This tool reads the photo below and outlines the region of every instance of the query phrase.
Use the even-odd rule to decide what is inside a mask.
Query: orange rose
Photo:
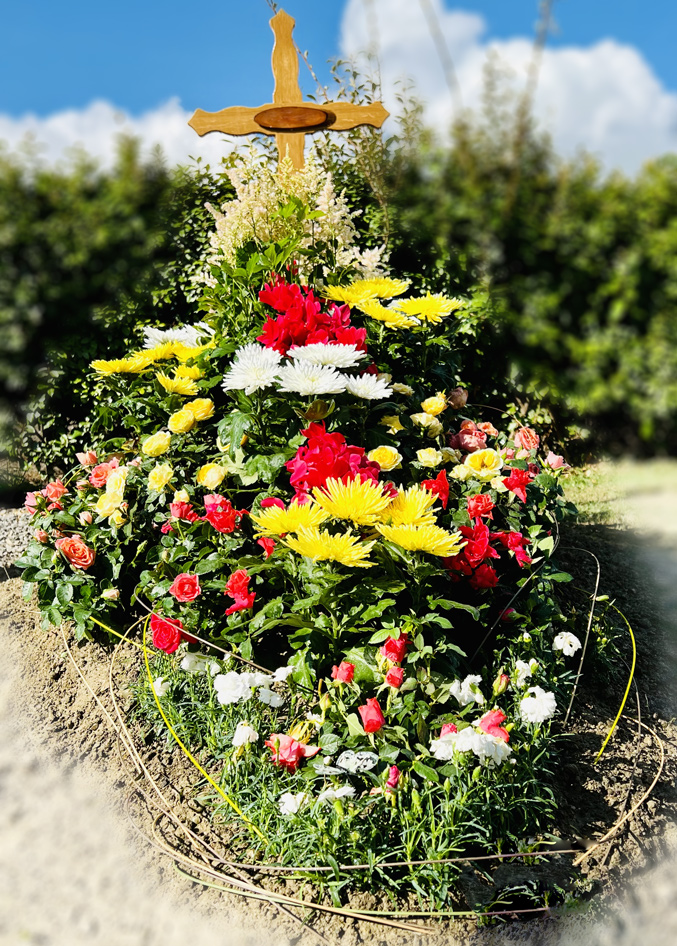
[[[514,441],[516,446],[527,451],[530,451],[538,447],[540,438],[534,430],[528,427],[524,426],[517,430],[514,436]]]
[[[64,556],[72,566],[73,568],[85,570],[93,564],[96,554],[94,549],[89,548],[79,536],[67,536],[59,539],[55,542],[56,547]]]

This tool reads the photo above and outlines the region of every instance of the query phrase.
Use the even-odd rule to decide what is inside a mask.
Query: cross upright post
[[[272,58],[272,65],[275,84],[272,103],[252,108],[236,106],[212,113],[197,109],[188,123],[200,136],[217,131],[235,136],[255,134],[275,135],[280,160],[287,155],[296,169],[303,168],[305,135],[322,130],[345,131],[365,124],[380,128],[389,114],[379,101],[364,106],[346,102],[316,103],[304,101],[298,81],[299,65],[298,55],[292,36],[295,20],[284,11],[280,11],[269,21],[275,37]]]

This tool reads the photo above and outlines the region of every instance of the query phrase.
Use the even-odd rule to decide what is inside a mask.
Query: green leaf
[[[62,616],[58,608],[54,607],[50,607],[47,611],[47,617],[49,621],[53,626],[58,627],[62,624]]]
[[[349,649],[345,655],[344,660],[351,663],[355,666],[355,671],[354,680],[359,683],[371,684],[380,682],[375,673],[375,668],[363,646]]]
[[[56,597],[59,605],[66,608],[72,599],[73,595],[73,586],[69,583],[63,583],[58,586],[56,592]]]
[[[360,721],[357,715],[353,713],[347,715],[346,719],[349,735],[354,736],[364,736],[364,730]]]
[[[396,602],[394,598],[383,598],[377,603],[366,608],[361,615],[361,620],[366,622],[376,617],[380,617],[386,609],[395,604]]]
[[[417,760],[412,765],[412,769],[423,778],[434,783],[439,783],[440,779],[438,773],[432,768]]]

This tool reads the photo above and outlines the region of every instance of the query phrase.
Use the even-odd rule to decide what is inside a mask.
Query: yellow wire
[[[157,707],[167,727],[180,748],[191,762],[221,796],[253,831],[267,844],[268,840],[255,824],[246,817],[239,807],[221,788],[210,776],[189,751],[183,743],[169,721],[162,708],[158,696],[153,687],[153,681],[148,656],[148,650],[146,646],[146,637],[148,624],[150,620],[150,614],[143,624],[143,647],[145,664],[148,678]]]
[[[89,619],[120,639],[128,642],[143,651],[144,649],[140,644],[127,636],[121,634],[90,615]]]
[[[622,617],[625,622],[629,632],[632,644],[633,654],[632,664],[629,678],[623,699],[620,708],[601,748],[594,761],[594,765],[599,761],[619,721],[624,709],[631,687],[634,675],[637,654],[635,638],[630,624],[625,616],[614,604],[609,605]]]

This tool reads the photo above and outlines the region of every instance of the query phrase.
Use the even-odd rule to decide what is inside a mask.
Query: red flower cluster
[[[490,528],[477,517],[473,526],[462,526],[459,530],[466,539],[466,544],[458,555],[443,560],[445,567],[452,573],[452,578],[457,579],[458,575],[470,576],[470,585],[477,590],[494,587],[498,584],[498,577],[494,568],[486,560],[500,558],[499,552],[491,545],[492,541],[497,541],[504,547],[513,552],[521,567],[530,563],[531,559],[526,553],[524,547],[531,541],[518,532],[490,532]],[[469,500],[469,508],[471,502],[482,497],[474,497]]]
[[[513,552],[516,559],[521,566],[530,564],[532,560],[525,550],[525,545],[530,544],[530,540],[518,532],[497,532],[492,534],[492,538],[500,541],[503,546]]]
[[[431,491],[440,498],[443,509],[447,508],[449,496],[449,485],[447,477],[446,470],[442,469],[436,478],[422,481],[421,486]]]
[[[273,764],[287,769],[291,772],[295,771],[300,761],[305,758],[311,758],[320,751],[320,747],[312,747],[302,743],[285,734],[273,733],[264,744],[272,750],[272,760]]]
[[[229,615],[238,611],[246,610],[252,607],[257,593],[249,591],[249,585],[250,577],[246,569],[239,569],[231,575],[226,584],[224,593],[234,599],[234,604],[227,609],[225,614]]]
[[[39,491],[27,493],[25,498],[24,507],[31,515],[35,515],[38,511],[38,506],[41,501],[38,497],[44,497],[48,502],[47,507],[47,511],[62,510],[63,506],[59,501],[63,495],[68,495],[68,490],[59,478],[55,481],[48,483],[46,487]]]
[[[325,423],[312,423],[300,433],[307,438],[307,444],[299,447],[295,456],[285,466],[291,472],[290,483],[295,488],[297,500],[302,500],[312,488],[324,486],[328,478],[335,478],[346,482],[358,475],[361,480],[370,479],[377,483],[380,471],[380,464],[367,460],[364,448],[348,445],[344,436],[338,432],[327,433]]]
[[[204,502],[206,514],[204,518],[220,533],[232,533],[238,525],[242,516],[246,514],[247,510],[235,510],[230,501],[218,494],[210,494],[204,497]]]
[[[321,302],[315,298],[313,291],[295,284],[288,284],[278,278],[276,285],[267,285],[259,292],[259,299],[280,313],[275,319],[268,318],[258,339],[266,347],[272,348],[285,356],[290,347],[316,343],[329,343],[352,344],[360,351],[366,350],[366,329],[356,329],[350,322],[350,310],[348,306],[329,303],[329,312],[323,312]]]

